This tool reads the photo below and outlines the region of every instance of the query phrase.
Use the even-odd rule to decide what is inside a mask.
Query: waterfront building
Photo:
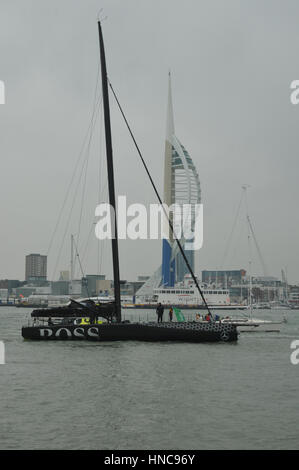
[[[51,284],[51,294],[56,296],[65,295],[69,295],[70,293],[70,282],[68,281],[61,280],[57,281],[53,281]]]
[[[47,281],[47,256],[42,255],[38,254],[31,254],[26,256],[25,273],[25,278],[26,282],[43,281]]]
[[[105,279],[105,275],[86,275],[82,280],[82,295],[85,297],[92,296],[96,296],[100,294],[106,295],[111,294],[112,290],[111,285],[112,281],[108,280]]]
[[[24,285],[25,285],[25,281],[16,280],[2,279],[4,280],[0,280],[0,289],[8,289],[8,293],[11,294],[14,288],[20,287]]]
[[[0,289],[0,301],[1,303],[5,303],[7,300],[9,296],[8,289]]]
[[[230,286],[234,284],[240,284],[245,278],[246,274],[246,270],[242,269],[237,270],[202,270],[202,282],[208,284],[214,284],[219,286],[226,287]]]
[[[299,286],[297,285],[293,285],[295,286],[289,286],[288,299],[289,303],[294,307],[299,307]]]

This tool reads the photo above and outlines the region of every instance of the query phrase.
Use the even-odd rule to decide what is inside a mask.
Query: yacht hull
[[[113,323],[89,325],[70,325],[32,326],[26,326],[22,328],[22,335],[24,339],[52,341],[55,340],[121,341],[171,341],[194,342],[217,342],[221,341],[230,342],[238,340],[237,329],[235,325],[228,324],[222,325],[212,323],[208,324],[201,324],[193,322],[187,322],[185,323]]]

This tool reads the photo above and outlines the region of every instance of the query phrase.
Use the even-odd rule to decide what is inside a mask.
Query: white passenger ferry
[[[161,302],[162,305],[186,306],[190,308],[193,306],[197,308],[204,307],[202,299],[197,289],[192,280],[190,275],[186,275],[184,281],[174,287],[161,287],[154,289],[153,301],[157,303]],[[228,289],[218,288],[201,284],[201,289],[210,308],[231,309],[243,309],[247,306],[233,304],[231,303]]]
[[[154,289],[154,301],[162,304],[169,305],[179,305],[198,306],[203,305],[202,299],[196,287],[174,287],[172,288],[158,288]],[[229,291],[224,289],[215,289],[202,287],[203,293],[208,305],[212,307],[215,306],[227,306],[227,307],[231,305],[229,295]]]

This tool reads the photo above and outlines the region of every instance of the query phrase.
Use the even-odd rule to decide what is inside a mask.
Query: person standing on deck
[[[173,318],[173,309],[174,308],[170,307],[169,314],[169,321],[172,322]]]
[[[163,318],[164,308],[160,302],[157,307],[156,312],[158,316],[158,323],[161,322],[163,322]]]

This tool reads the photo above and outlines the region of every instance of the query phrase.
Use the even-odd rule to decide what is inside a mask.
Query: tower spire
[[[163,202],[169,207],[175,202],[173,199],[173,184],[172,178],[173,174],[172,161],[173,141],[175,132],[174,123],[172,97],[171,82],[171,75],[169,71],[168,82],[168,93],[167,116],[165,147],[164,168],[164,198]],[[165,217],[163,223],[164,235],[162,249],[162,284],[166,286],[174,286],[175,276],[175,259],[171,260],[172,256],[173,235],[170,233],[168,220]],[[173,223],[172,215],[170,213],[170,219]]]
[[[175,134],[174,121],[173,107],[172,98],[171,76],[171,73],[169,70],[168,79],[168,96],[167,115],[166,136],[166,140],[171,143],[172,142],[171,137]]]

